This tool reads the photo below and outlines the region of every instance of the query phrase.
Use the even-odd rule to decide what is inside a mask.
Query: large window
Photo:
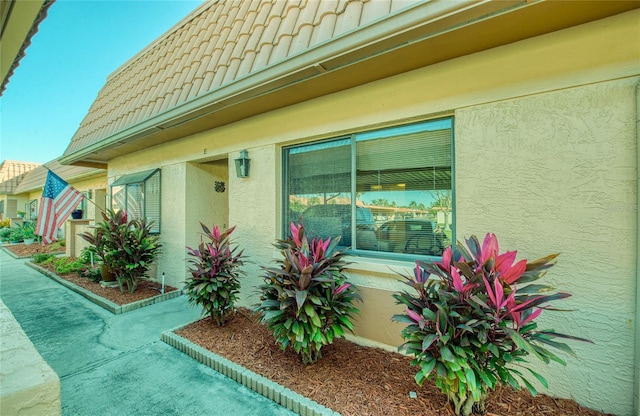
[[[447,118],[354,134],[336,139],[285,148],[283,153],[284,167],[284,221],[286,234],[290,221],[304,224],[308,236],[329,237],[341,236],[341,246],[349,247],[357,254],[390,253],[386,256],[440,256],[453,237],[454,227],[453,214],[452,151],[453,135],[452,118]]]
[[[130,217],[137,218],[146,218],[153,222],[152,233],[160,233],[160,170],[156,169],[122,176],[112,183],[111,188],[111,206],[115,211],[122,210],[126,211]]]

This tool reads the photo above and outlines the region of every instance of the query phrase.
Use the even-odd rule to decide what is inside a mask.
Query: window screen
[[[160,233],[160,170],[156,169],[123,176],[114,181],[111,187],[111,207],[116,211],[125,210],[131,218],[146,218],[150,221],[153,221],[152,233]]]
[[[342,244],[361,254],[383,252],[400,256],[440,256],[444,248],[452,240],[453,228],[452,143],[452,119],[448,118],[354,134],[346,138],[294,147],[284,148],[285,194],[285,225],[292,221],[302,223],[311,236],[340,236]]]

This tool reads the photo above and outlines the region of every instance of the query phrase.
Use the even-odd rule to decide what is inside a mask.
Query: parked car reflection
[[[400,220],[393,220],[383,223],[376,232],[379,250],[391,252],[438,256],[442,255],[444,248],[448,245],[447,238],[444,232],[432,221],[424,219],[404,219]]]
[[[352,246],[351,217],[351,205],[347,204],[321,204],[308,207],[299,217],[299,221],[304,225],[306,231],[309,236],[317,236],[323,238],[341,236],[340,246]],[[375,222],[371,210],[368,208],[356,206],[356,227],[357,247],[353,248],[373,250],[377,249],[377,243],[374,228]]]

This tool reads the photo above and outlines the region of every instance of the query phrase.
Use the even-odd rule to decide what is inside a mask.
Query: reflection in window
[[[351,247],[362,254],[369,252],[384,252],[402,255],[439,256],[452,239],[453,228],[452,145],[452,118],[447,118],[351,135],[345,138],[284,149],[285,225],[292,221],[301,222],[312,236],[341,236],[342,245]]]
[[[134,218],[146,218],[153,222],[152,233],[160,233],[160,169],[151,170],[123,176],[114,182],[111,187],[111,207],[116,211],[123,209],[127,212],[129,217]]]
[[[28,203],[27,204],[26,210],[28,218],[28,219],[33,220],[37,220],[38,211],[37,210],[37,206],[38,202],[36,198]]]

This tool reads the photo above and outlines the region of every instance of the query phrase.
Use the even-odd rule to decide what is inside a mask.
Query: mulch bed
[[[80,276],[76,273],[62,274],[57,274],[54,268],[50,265],[37,264],[40,266],[47,269],[62,278],[76,285],[84,288],[99,296],[109,300],[119,305],[123,305],[160,295],[161,284],[146,280],[140,280],[135,292],[129,293],[126,287],[124,293],[121,293],[119,287],[103,287],[98,283],[92,281],[87,278]],[[165,285],[165,293],[173,292],[178,289]]]
[[[52,265],[41,263],[37,265],[48,270],[60,277],[97,295],[113,302],[119,305],[123,305],[160,295],[161,284],[146,280],[140,280],[135,293],[129,293],[125,288],[125,292],[121,293],[118,287],[103,287],[98,283],[92,281],[75,273],[59,274]],[[64,253],[64,247],[61,248],[54,245],[43,246],[39,244],[23,245],[25,244],[17,244],[13,245],[3,246],[19,257],[30,256],[37,253],[53,253],[55,254]],[[165,285],[165,293],[178,290],[177,288]],[[50,251],[52,247],[54,250]]]
[[[27,245],[21,243],[19,244],[3,245],[3,247],[10,251],[15,255],[19,257],[30,257],[34,254],[38,253],[53,254],[65,254],[65,247],[58,244],[52,244],[44,246],[38,243],[35,243]]]
[[[244,367],[346,416],[390,416],[401,415],[450,416],[455,415],[447,403],[446,398],[432,382],[426,382],[421,388],[414,382],[415,368],[410,366],[410,357],[376,348],[363,347],[345,340],[337,340],[334,344],[323,348],[323,357],[317,364],[304,366],[297,355],[288,350],[283,352],[274,342],[274,338],[267,328],[257,322],[254,315],[248,309],[240,309],[225,327],[220,328],[208,318],[197,321],[179,330],[177,334]],[[557,416],[581,415],[588,416],[603,416],[604,414],[578,405],[575,401],[540,395],[533,397],[524,389],[516,391],[508,387],[499,387],[487,399],[487,416],[530,416],[534,415]],[[417,398],[411,399],[408,394],[413,391],[417,393]]]

